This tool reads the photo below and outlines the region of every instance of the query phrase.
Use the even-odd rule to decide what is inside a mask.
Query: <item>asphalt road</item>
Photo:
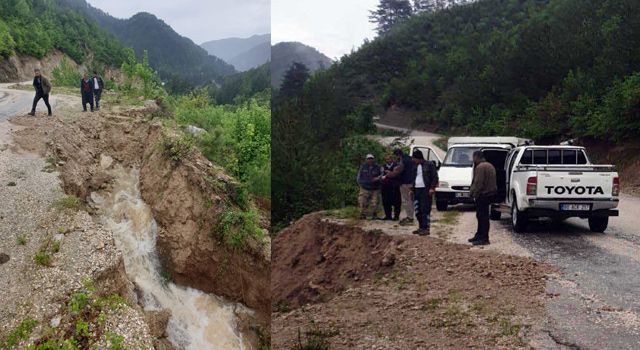
[[[561,276],[549,280],[547,287],[550,296],[547,305],[549,320],[542,328],[548,335],[546,341],[533,344],[536,348],[547,349],[640,350],[640,198],[622,194],[619,208],[621,216],[611,218],[607,231],[603,234],[590,232],[587,221],[580,219],[570,219],[560,223],[547,220],[531,222],[527,234],[512,233],[509,215],[503,215],[503,219],[492,223],[491,235],[492,245],[487,249],[509,254],[527,255],[558,268]],[[460,211],[458,223],[450,240],[464,244],[475,227],[475,212],[468,207],[457,206],[450,209]],[[410,137],[416,144],[431,145],[441,135],[413,131]],[[390,138],[382,138],[383,143],[390,143]]]
[[[7,88],[14,83],[2,83],[0,86],[0,121],[7,120],[7,119],[16,115],[23,115],[28,113],[31,109],[31,107],[35,93],[32,91],[13,89]],[[37,108],[38,113],[46,113],[46,107],[41,99]],[[55,108],[57,98],[53,95],[49,103]]]

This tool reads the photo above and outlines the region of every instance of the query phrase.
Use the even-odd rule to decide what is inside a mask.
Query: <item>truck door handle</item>
[[[571,182],[575,183],[580,182],[580,179],[571,179]]]

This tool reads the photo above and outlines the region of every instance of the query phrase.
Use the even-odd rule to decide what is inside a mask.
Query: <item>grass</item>
[[[164,136],[160,144],[163,154],[175,164],[179,163],[186,158],[193,152],[194,146],[194,142],[193,138],[184,136],[180,137],[176,137]]]
[[[447,151],[448,137],[442,137],[433,141],[433,144],[437,146],[439,148],[444,151]]]
[[[61,242],[58,240],[56,240],[52,242],[52,252],[54,253],[58,253],[60,250]]]
[[[404,137],[410,135],[407,132],[400,130],[385,128],[376,127],[376,135],[382,136],[385,137]]]
[[[300,329],[298,329],[298,337],[297,342],[291,350],[327,350],[330,348],[330,344],[329,339],[339,334],[339,332],[335,330],[326,329],[322,329],[315,325],[312,325],[312,328],[304,333],[304,337],[303,337]]]
[[[34,258],[34,262],[38,265],[43,266],[50,266],[51,264],[51,257],[48,252],[41,250],[36,254]]]
[[[12,331],[0,342],[1,348],[6,349],[11,349],[17,345],[23,340],[28,338],[37,324],[37,321],[30,318],[26,318]]]
[[[214,230],[214,234],[223,242],[236,249],[240,249],[245,247],[248,239],[254,238],[260,241],[265,234],[258,224],[258,214],[252,210],[247,211],[229,210],[223,214],[221,219],[217,226]]]
[[[125,349],[124,344],[124,338],[123,336],[113,332],[108,332],[107,336],[111,345],[110,349],[115,350],[123,350]]]
[[[13,181],[10,182],[9,183],[8,181],[7,186],[12,187],[18,186],[17,185],[17,183]]]
[[[25,245],[28,243],[28,239],[26,234],[22,233],[23,234],[18,234],[16,237],[16,241],[18,245]]]
[[[443,213],[442,217],[439,221],[439,223],[446,225],[453,225],[457,224],[459,216],[460,216],[460,212],[455,210],[450,210]]]
[[[74,210],[76,211],[80,209],[82,205],[82,203],[79,198],[73,195],[68,195],[63,197],[56,201],[52,206],[60,211],[67,210]]]
[[[500,330],[499,335],[503,337],[513,337],[518,336],[519,333],[522,327],[520,324],[513,324],[510,319],[504,318],[503,318],[499,320],[499,328]]]
[[[434,310],[438,309],[443,302],[443,299],[439,298],[430,298],[425,302],[424,309],[429,310]]]
[[[327,215],[338,219],[347,220],[347,225],[352,226],[356,225],[360,220],[360,211],[357,207],[353,206],[348,206],[346,207],[327,211]]]

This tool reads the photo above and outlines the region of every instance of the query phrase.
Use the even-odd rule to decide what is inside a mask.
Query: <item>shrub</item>
[[[173,162],[177,164],[187,157],[192,153],[194,145],[193,139],[188,137],[173,137],[165,136],[162,141],[161,145],[164,155]]]
[[[37,323],[36,321],[30,318],[26,318],[12,331],[0,342],[1,348],[6,349],[11,349],[17,345],[23,340],[28,338],[31,334]]]
[[[60,63],[57,67],[53,69],[52,73],[53,83],[59,86],[77,87],[81,78],[81,75],[77,68],[75,68],[67,58],[63,57]]]
[[[230,210],[222,215],[222,217],[216,229],[216,233],[220,240],[234,248],[243,248],[248,238],[262,238],[264,234],[258,223],[258,215],[252,211],[243,212],[234,210]]]
[[[50,266],[51,262],[51,257],[48,252],[44,251],[40,251],[35,255],[34,260],[37,265],[44,266]]]
[[[79,198],[73,195],[68,195],[61,198],[53,204],[54,207],[59,210],[78,210],[81,208],[82,204]]]
[[[16,236],[16,240],[18,245],[26,245],[28,241],[27,235],[23,233]]]

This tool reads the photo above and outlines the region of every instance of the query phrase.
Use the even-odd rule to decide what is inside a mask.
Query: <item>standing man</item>
[[[96,110],[100,110],[100,105],[101,95],[104,87],[103,80],[97,73],[98,72],[94,70],[93,72],[93,76],[92,80],[93,84],[93,93],[95,97],[95,106]]]
[[[434,163],[429,161],[425,161],[423,154],[420,150],[415,150],[412,155],[412,159],[415,165],[413,169],[413,176],[412,186],[416,215],[420,228],[412,233],[423,236],[430,234],[430,216],[432,204],[432,198],[439,181],[437,169]]]
[[[366,162],[362,164],[358,172],[357,178],[357,182],[360,187],[360,190],[358,199],[361,219],[366,219],[367,215],[370,214],[372,220],[377,220],[377,215],[378,197],[380,196],[381,180],[383,170],[380,166],[376,164],[374,156],[371,154],[366,155]]]
[[[52,110],[49,101],[49,96],[51,89],[51,85],[49,81],[46,77],[42,76],[40,69],[36,68],[34,71],[34,76],[33,85],[36,93],[34,98],[31,112],[27,114],[35,117],[36,106],[40,99],[43,99],[46,106],[48,110],[48,116],[52,116]]]
[[[411,191],[413,180],[416,178],[413,176],[414,164],[411,157],[403,153],[402,149],[395,149],[393,153],[396,157],[396,161],[398,165],[395,170],[387,174],[384,178],[396,179],[400,183],[401,200],[405,210],[406,217],[400,221],[401,225],[413,225],[414,211],[413,200],[411,196]]]
[[[92,112],[94,111],[93,94],[93,88],[91,80],[88,78],[87,73],[84,73],[82,78],[80,82],[80,87],[82,98],[83,111],[86,112],[87,110],[86,105],[89,104]]]
[[[401,184],[399,178],[390,178],[385,176],[393,172],[398,165],[394,160],[393,155],[385,155],[385,163],[383,167],[384,173],[381,192],[385,216],[383,220],[391,220],[398,221],[401,209],[401,199],[400,186]]]
[[[470,194],[475,200],[476,204],[477,232],[469,241],[474,245],[489,245],[490,213],[489,215],[490,205],[497,193],[496,171],[493,165],[486,161],[485,157],[482,151],[475,151],[473,154],[474,170],[472,183],[470,189]]]

